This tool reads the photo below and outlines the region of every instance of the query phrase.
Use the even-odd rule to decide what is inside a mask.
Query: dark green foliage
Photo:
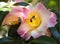
[[[7,2],[9,0],[0,0],[0,2]]]
[[[9,12],[7,11],[0,11],[0,26],[4,18]]]
[[[31,0],[25,0],[25,2],[29,3],[33,1]]]
[[[19,43],[18,40],[11,37],[5,37],[1,39],[0,40],[0,44],[18,44]]]
[[[52,38],[44,36],[39,37],[41,38],[35,39],[30,41],[31,44],[57,44],[55,40]]]
[[[25,6],[30,5],[28,3],[24,2],[20,2],[13,4],[16,6],[20,5]]]
[[[18,35],[17,30],[20,25],[20,23],[17,25],[12,25],[9,30],[8,34],[10,37],[17,38],[17,39],[20,38],[20,35]]]

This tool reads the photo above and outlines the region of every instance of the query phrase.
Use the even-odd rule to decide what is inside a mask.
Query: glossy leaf
[[[57,29],[53,27],[51,28],[50,29],[52,34],[55,39],[60,39],[60,34],[57,30]]]
[[[31,0],[24,0],[25,2],[30,3],[33,1]]]
[[[30,5],[28,3],[24,2],[20,2],[13,4],[16,6],[20,5],[25,6]]]
[[[15,39],[11,37],[5,37],[1,39],[0,40],[0,44],[19,44],[20,40],[19,42],[19,39]]]
[[[35,39],[30,41],[30,44],[57,44],[57,42],[52,38],[44,36],[39,37],[41,38]]]
[[[7,2],[7,0],[0,0],[0,2]]]
[[[17,39],[20,38],[20,37],[17,32],[17,30],[20,25],[20,23],[17,25],[12,25],[9,30],[8,35],[8,36],[12,37],[16,39],[17,37]]]
[[[0,11],[0,26],[4,18],[9,12],[7,11]]]

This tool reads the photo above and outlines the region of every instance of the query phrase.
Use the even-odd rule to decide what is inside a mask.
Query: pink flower
[[[23,38],[27,40],[30,39],[31,35],[33,38],[37,38],[43,35],[50,36],[51,35],[49,31],[47,31],[48,29],[48,27],[54,27],[56,25],[56,21],[57,19],[55,13],[51,12],[45,8],[45,6],[41,3],[36,4],[38,5],[32,6],[31,4],[30,8],[31,7],[29,12],[26,13],[28,13],[26,18],[27,22],[26,20],[25,23],[21,24],[21,25],[18,29],[17,31],[19,35]],[[30,17],[32,21],[28,21],[30,20]],[[35,18],[35,19],[34,20],[34,18]],[[36,20],[36,21],[35,22],[35,20]],[[31,22],[32,22],[32,23],[31,24]]]
[[[40,37],[40,36],[44,35],[48,36],[49,32],[50,31],[47,31],[49,27],[54,27],[56,25],[56,21],[57,19],[55,13],[51,12],[48,10],[46,8],[42,3],[38,3],[37,5],[33,6],[34,5],[30,5],[23,7],[25,6],[17,6],[13,7],[11,11],[9,13],[5,18],[3,21],[2,25],[4,25],[5,21],[7,21],[8,17],[13,16],[11,15],[16,15],[16,16],[21,18],[22,21],[20,26],[17,31],[18,34],[23,38],[27,40],[29,40],[31,36],[35,39],[36,38]],[[6,22],[6,24],[7,24],[7,23]]]

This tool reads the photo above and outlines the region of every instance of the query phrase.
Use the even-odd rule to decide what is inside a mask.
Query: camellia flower
[[[21,24],[18,29],[17,32],[24,39],[28,40],[28,39],[30,39],[31,35],[34,39],[39,37],[43,35],[46,35],[46,36],[51,36],[49,35],[50,34],[48,29],[48,27],[54,27],[56,25],[57,22],[56,21],[57,19],[55,13],[51,12],[45,8],[45,6],[42,3],[37,3],[34,7],[33,5],[29,5],[24,7],[24,6],[16,6],[12,8],[12,9],[9,13],[5,18],[3,21],[2,25],[4,25],[4,24],[11,24],[11,22],[15,23],[13,21],[15,20],[14,18],[15,18],[14,16],[19,17],[21,18]],[[12,19],[9,19],[10,16]],[[11,16],[13,16],[12,18]],[[9,20],[7,20],[8,18]],[[12,20],[13,18],[14,20]],[[16,20],[18,22],[18,20]],[[11,21],[10,23],[9,21]],[[18,18],[17,18],[18,19]],[[15,24],[16,24],[16,23]]]

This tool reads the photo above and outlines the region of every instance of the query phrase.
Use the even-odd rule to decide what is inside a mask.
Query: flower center
[[[30,27],[31,26],[33,28],[37,28],[41,23],[41,19],[38,12],[34,11],[32,12],[30,12],[26,20],[26,21]]]

